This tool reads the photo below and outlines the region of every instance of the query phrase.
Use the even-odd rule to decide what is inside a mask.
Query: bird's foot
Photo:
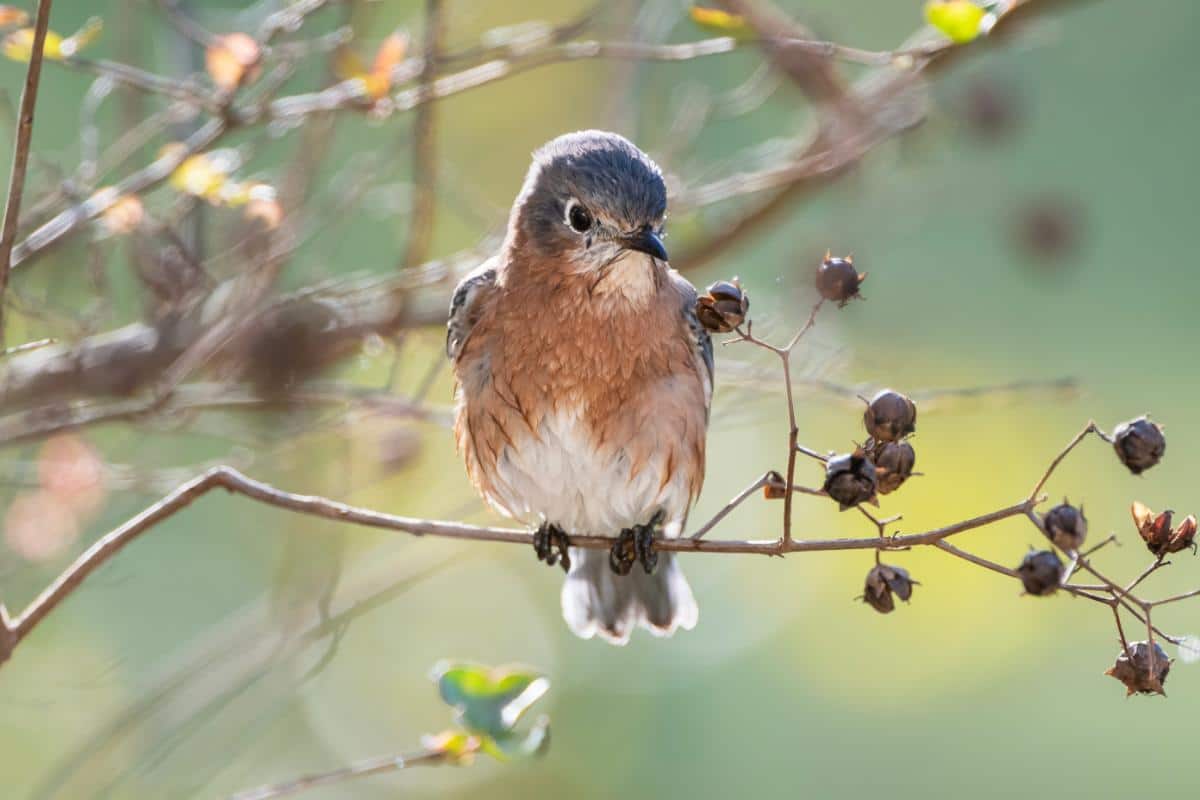
[[[626,528],[619,533],[617,541],[611,548],[609,561],[611,570],[618,575],[627,575],[631,572],[633,565],[637,559],[636,537],[634,528]]]
[[[564,571],[569,571],[571,562],[568,551],[570,543],[567,535],[559,526],[544,522],[533,534],[533,544],[537,558],[551,566],[560,563]]]
[[[657,566],[658,555],[654,548],[654,539],[665,514],[659,510],[647,524],[634,526],[622,530],[610,552],[610,566],[615,573],[621,575],[629,574],[635,562],[640,563],[647,574],[651,574]]]

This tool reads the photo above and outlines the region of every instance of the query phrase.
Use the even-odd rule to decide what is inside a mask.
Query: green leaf
[[[542,715],[526,733],[512,732],[496,736],[484,737],[480,750],[500,761],[544,755],[549,746],[549,718]]]
[[[498,740],[510,733],[528,709],[549,690],[549,681],[543,676],[527,668],[516,666],[492,668],[474,664],[444,662],[435,667],[433,676],[444,701],[455,709],[459,720],[469,731],[486,734]]]

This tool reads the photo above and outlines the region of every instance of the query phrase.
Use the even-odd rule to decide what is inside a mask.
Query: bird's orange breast
[[[454,368],[460,385],[455,432],[473,482],[495,505],[516,517],[547,511],[536,507],[538,488],[515,488],[511,483],[545,483],[555,492],[619,491],[624,480],[638,496],[631,505],[670,500],[671,513],[682,516],[699,491],[703,476],[707,395],[686,322],[680,312],[684,298],[670,280],[658,280],[651,302],[638,303],[602,292],[583,275],[529,269],[517,280],[502,279],[482,304],[479,317]],[[517,462],[523,471],[572,472],[573,458],[588,464],[576,474],[505,477]],[[587,451],[553,453],[554,447]]]

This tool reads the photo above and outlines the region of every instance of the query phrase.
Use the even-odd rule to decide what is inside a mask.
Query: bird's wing
[[[454,291],[450,306],[447,327],[446,352],[451,361],[456,360],[479,315],[480,302],[495,285],[496,277],[495,259],[489,259],[464,277]]]
[[[697,296],[697,291],[686,278],[673,270],[670,274],[683,300],[681,311],[688,328],[692,341],[694,355],[704,388],[706,416],[711,404],[714,375],[714,358],[711,337],[698,318],[695,311]]]

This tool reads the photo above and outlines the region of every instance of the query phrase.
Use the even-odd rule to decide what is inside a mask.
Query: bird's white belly
[[[551,413],[542,419],[535,435],[527,433],[506,446],[498,458],[488,500],[502,512],[532,527],[544,521],[560,525],[568,534],[609,536],[634,525],[648,523],[658,509],[665,511],[664,535],[679,536],[690,500],[686,474],[677,469],[666,477],[668,454],[656,453],[632,476],[628,454],[620,442],[607,442],[597,448],[578,409]]]

